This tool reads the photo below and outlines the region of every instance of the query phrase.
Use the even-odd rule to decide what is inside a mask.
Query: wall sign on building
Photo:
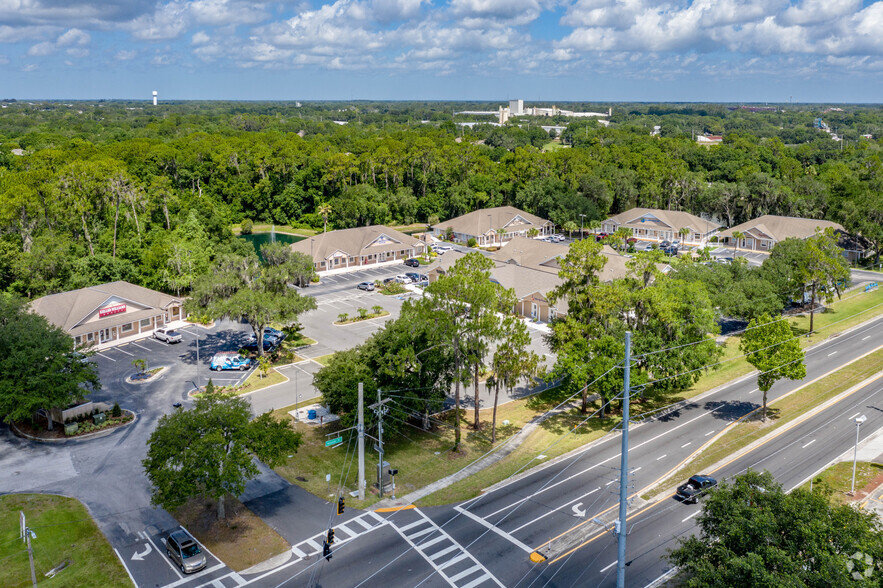
[[[126,312],[126,304],[121,303],[105,307],[99,310],[99,317],[104,317],[122,313]]]

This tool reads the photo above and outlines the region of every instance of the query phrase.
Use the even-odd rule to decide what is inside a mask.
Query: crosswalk
[[[418,509],[412,509],[407,511],[403,511],[392,526],[435,570],[452,588],[472,588],[494,585],[504,587],[487,569],[446,532]]]
[[[335,531],[334,545],[335,547],[386,524],[386,520],[375,512],[369,511],[344,523],[335,523],[334,527]],[[301,559],[321,554],[325,536],[324,532],[301,542],[291,548],[292,554]]]

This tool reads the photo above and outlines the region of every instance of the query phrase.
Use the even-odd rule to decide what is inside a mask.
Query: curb
[[[83,441],[87,441],[108,436],[128,426],[136,423],[138,419],[138,415],[133,411],[126,409],[121,409],[133,416],[132,420],[119,426],[104,430],[79,436],[75,436],[57,439],[46,439],[37,437],[23,432],[13,422],[8,425],[15,435],[37,443],[58,444],[73,443]]]

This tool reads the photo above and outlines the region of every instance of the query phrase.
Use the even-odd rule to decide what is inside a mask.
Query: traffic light
[[[327,532],[327,544],[330,544],[329,545],[334,543],[334,535],[335,533],[333,528],[329,528]]]
[[[326,560],[330,560],[332,558],[330,545],[326,542],[323,543],[323,556]]]
[[[345,507],[345,500],[343,496],[341,496],[338,500],[337,510],[337,514],[340,515],[344,513]]]

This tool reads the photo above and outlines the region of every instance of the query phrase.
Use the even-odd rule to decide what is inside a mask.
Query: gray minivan
[[[167,555],[178,564],[182,572],[187,573],[193,573],[201,570],[206,567],[206,557],[201,551],[198,544],[195,539],[183,530],[178,530],[171,533],[166,540]]]

